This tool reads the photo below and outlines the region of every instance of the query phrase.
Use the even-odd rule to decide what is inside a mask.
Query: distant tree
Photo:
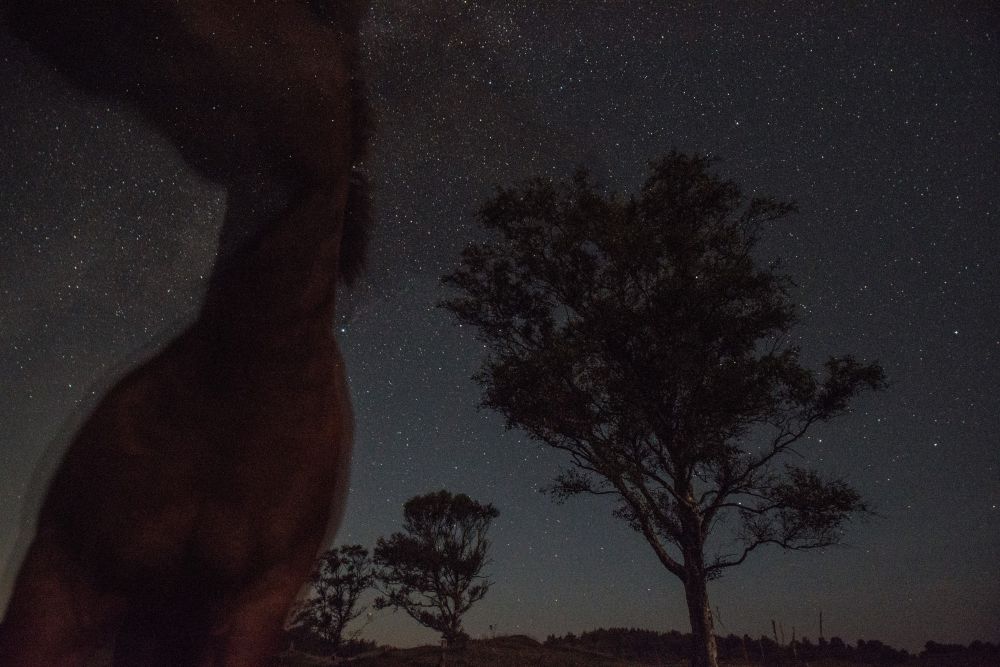
[[[411,498],[404,506],[404,532],[395,533],[387,539],[379,538],[374,551],[378,585],[384,596],[375,600],[375,607],[401,609],[419,623],[440,633],[449,647],[467,640],[461,624],[462,616],[485,595],[492,584],[481,573],[488,560],[489,543],[487,534],[491,521],[500,514],[492,505],[478,503],[466,495],[441,491]]]
[[[361,595],[374,584],[373,564],[368,551],[360,545],[344,545],[327,551],[319,558],[311,583],[312,590],[309,595],[298,607],[293,615],[292,628],[312,634],[324,640],[333,652],[338,652],[344,642],[344,632],[348,624],[365,613],[367,607],[358,605]]]
[[[856,660],[860,662],[879,665],[891,665],[904,663],[909,661],[910,657],[909,653],[904,650],[899,650],[885,644],[878,640],[866,640],[859,639],[856,646],[855,653]]]
[[[926,642],[924,649],[920,654],[920,658],[941,658],[942,662],[937,662],[933,664],[945,664],[944,659],[954,660],[954,664],[983,665],[1000,665],[1000,645],[976,640],[967,647],[960,644],[944,644],[932,641]]]
[[[815,470],[779,463],[805,441],[813,426],[842,415],[859,391],[883,387],[883,369],[845,355],[827,360],[824,374],[803,366],[788,334],[797,317],[787,291],[792,282],[774,266],[759,267],[753,255],[762,227],[793,212],[795,206],[768,198],[745,198],[736,184],[709,174],[709,159],[674,153],[652,164],[652,173],[637,196],[604,195],[582,170],[568,184],[539,180],[499,192],[481,208],[479,219],[496,237],[467,247],[459,268],[443,280],[463,294],[442,304],[463,324],[475,326],[489,353],[476,377],[484,391],[482,404],[506,416],[507,425],[567,454],[571,463],[550,489],[560,501],[576,494],[610,495],[617,500],[616,515],[644,536],[665,568],[683,582],[694,640],[693,666],[717,665],[716,650],[706,583],[768,543],[789,549],[813,549],[838,543],[849,516],[866,509],[858,494],[841,480],[824,480]],[[713,529],[733,526],[728,546],[708,544]]]
[[[840,637],[834,636],[829,641],[826,655],[833,658],[841,659],[845,659],[849,657],[851,652],[850,648]]]

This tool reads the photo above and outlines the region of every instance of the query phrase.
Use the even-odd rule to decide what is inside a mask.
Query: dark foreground
[[[446,664],[450,667],[625,667],[632,666],[687,667],[688,661],[681,658],[658,658],[629,659],[579,647],[542,644],[528,637],[521,635],[484,640],[471,640],[465,649],[448,653]],[[358,667],[437,666],[441,663],[441,651],[439,647],[425,646],[409,649],[383,648],[339,662],[329,658],[322,658],[296,653],[289,653],[276,660],[275,667],[317,667],[337,664]],[[776,658],[765,662],[744,659],[720,660],[720,664],[729,667],[795,667],[807,665],[811,667],[879,667],[885,663],[827,659],[797,660]],[[905,667],[1000,667],[995,657],[981,656],[935,655],[922,657],[914,657],[893,664]]]
[[[474,640],[461,650],[448,651],[446,667],[688,667],[688,661],[677,654],[655,657],[648,655],[623,657],[623,653],[634,650],[620,644],[616,648],[605,645],[600,647],[571,645],[559,640],[542,643],[523,635]],[[942,649],[963,650],[961,646],[937,645],[938,650],[918,656],[883,655],[880,659],[813,657],[808,658],[774,655],[765,660],[721,657],[718,665],[725,667],[1000,667],[1000,647],[988,645],[989,650],[959,653]],[[406,665],[421,665],[435,667],[441,664],[441,649],[436,646],[419,646],[415,648],[401,649],[382,646],[348,658],[336,659],[290,650],[273,659],[266,667],[328,667],[336,664],[345,667],[402,667]],[[111,667],[111,650],[105,650],[91,660],[86,667]]]

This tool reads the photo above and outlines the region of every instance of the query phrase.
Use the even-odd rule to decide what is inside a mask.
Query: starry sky
[[[367,276],[346,296],[336,325],[348,364],[357,422],[351,497],[338,542],[367,545],[399,528],[403,501],[442,487],[497,505],[490,594],[466,616],[469,634],[528,633],[537,637],[611,626],[688,630],[682,589],[639,536],[612,517],[610,501],[583,497],[558,506],[540,492],[563,460],[477,407],[479,389],[469,378],[481,359],[482,346],[434,304],[448,294],[438,285],[468,241],[481,238],[472,214],[494,187],[531,176],[563,177],[580,163],[611,188],[628,191],[643,180],[647,161],[674,148],[719,156],[718,172],[754,192],[796,199],[802,212],[767,235],[762,256],[784,257],[803,320],[795,333],[811,363],[842,351],[882,361],[891,383],[889,390],[857,400],[854,413],[815,432],[803,454],[819,470],[849,479],[874,506],[878,516],[851,526],[844,546],[817,553],[763,551],[710,587],[719,633],[767,634],[771,619],[815,639],[822,609],[826,636],[878,639],[913,650],[926,641],[1000,640],[1000,442],[1000,263],[1000,43],[1000,16],[992,1],[867,2],[599,1],[375,0],[366,33],[367,68],[377,125],[372,160],[377,223]],[[32,471],[59,451],[101,391],[193,318],[211,270],[226,194],[187,169],[171,145],[122,105],[91,99],[69,88],[17,40],[0,33],[0,464],[0,564],[9,562],[21,514],[32,507]],[[403,615],[380,612],[363,631],[365,637],[402,646],[435,641],[435,635]]]

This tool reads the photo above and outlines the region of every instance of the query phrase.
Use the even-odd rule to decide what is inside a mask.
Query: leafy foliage
[[[319,558],[312,582],[312,592],[301,604],[293,615],[292,628],[314,635],[328,643],[335,652],[342,646],[344,632],[348,624],[362,615],[368,608],[358,605],[361,595],[374,584],[374,569],[368,550],[359,545],[345,545],[327,551]]]
[[[480,574],[488,561],[489,542],[486,536],[491,522],[499,513],[491,504],[481,504],[462,494],[454,495],[444,490],[412,498],[404,506],[404,531],[378,540],[373,554],[378,569],[377,578],[384,596],[376,599],[375,606],[380,609],[390,607],[401,609],[421,624],[441,633],[449,645],[464,641],[467,637],[462,630],[461,619],[473,604],[484,597],[492,584]]]
[[[709,173],[709,159],[675,153],[651,164],[651,174],[636,197],[602,193],[584,170],[565,183],[536,180],[498,192],[479,212],[479,221],[496,235],[489,241],[469,245],[457,270],[442,279],[461,294],[442,303],[463,324],[474,325],[489,354],[475,377],[483,389],[482,405],[504,414],[508,425],[568,454],[571,464],[549,490],[560,500],[579,494],[609,495],[617,499],[615,514],[644,536],[666,569],[683,580],[691,595],[760,546],[773,543],[789,549],[817,548],[837,542],[850,515],[866,509],[857,494],[841,480],[826,481],[813,471],[778,465],[815,425],[842,415],[859,392],[884,386],[882,368],[844,355],[827,360],[823,374],[804,367],[788,335],[797,318],[787,293],[792,281],[774,265],[760,267],[752,255],[763,227],[796,211],[794,205],[769,198],[745,198],[736,184]],[[705,556],[708,535],[728,516],[736,551]]]

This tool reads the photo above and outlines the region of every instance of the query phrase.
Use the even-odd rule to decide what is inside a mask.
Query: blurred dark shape
[[[338,278],[353,279],[362,267],[367,224],[367,189],[359,168],[365,152],[367,116],[358,69],[357,25],[366,8],[363,2],[195,0],[19,0],[4,4],[4,22],[18,36],[47,57],[70,81],[92,93],[128,102],[171,140],[191,166],[228,189],[228,206],[220,252],[198,320],[149,361],[130,372],[107,393],[72,441],[49,487],[0,632],[0,664],[7,667],[81,664],[99,645],[115,638],[115,665],[261,665],[279,646],[284,618],[322,545],[328,544],[343,514],[349,472],[352,420],[342,359],[332,329]]]
[[[356,36],[368,3],[361,0],[301,0],[283,3],[250,3],[241,0],[189,1],[65,0],[15,0],[9,3],[4,17],[9,30],[47,58],[61,75],[88,92],[129,102],[175,145],[187,163],[207,178],[228,188],[248,184],[257,189],[297,189],[327,182],[338,161],[331,153],[346,150],[354,166],[366,153],[370,119],[359,69]],[[362,268],[368,223],[366,182],[359,171],[352,192],[340,270],[347,280],[356,277]]]

